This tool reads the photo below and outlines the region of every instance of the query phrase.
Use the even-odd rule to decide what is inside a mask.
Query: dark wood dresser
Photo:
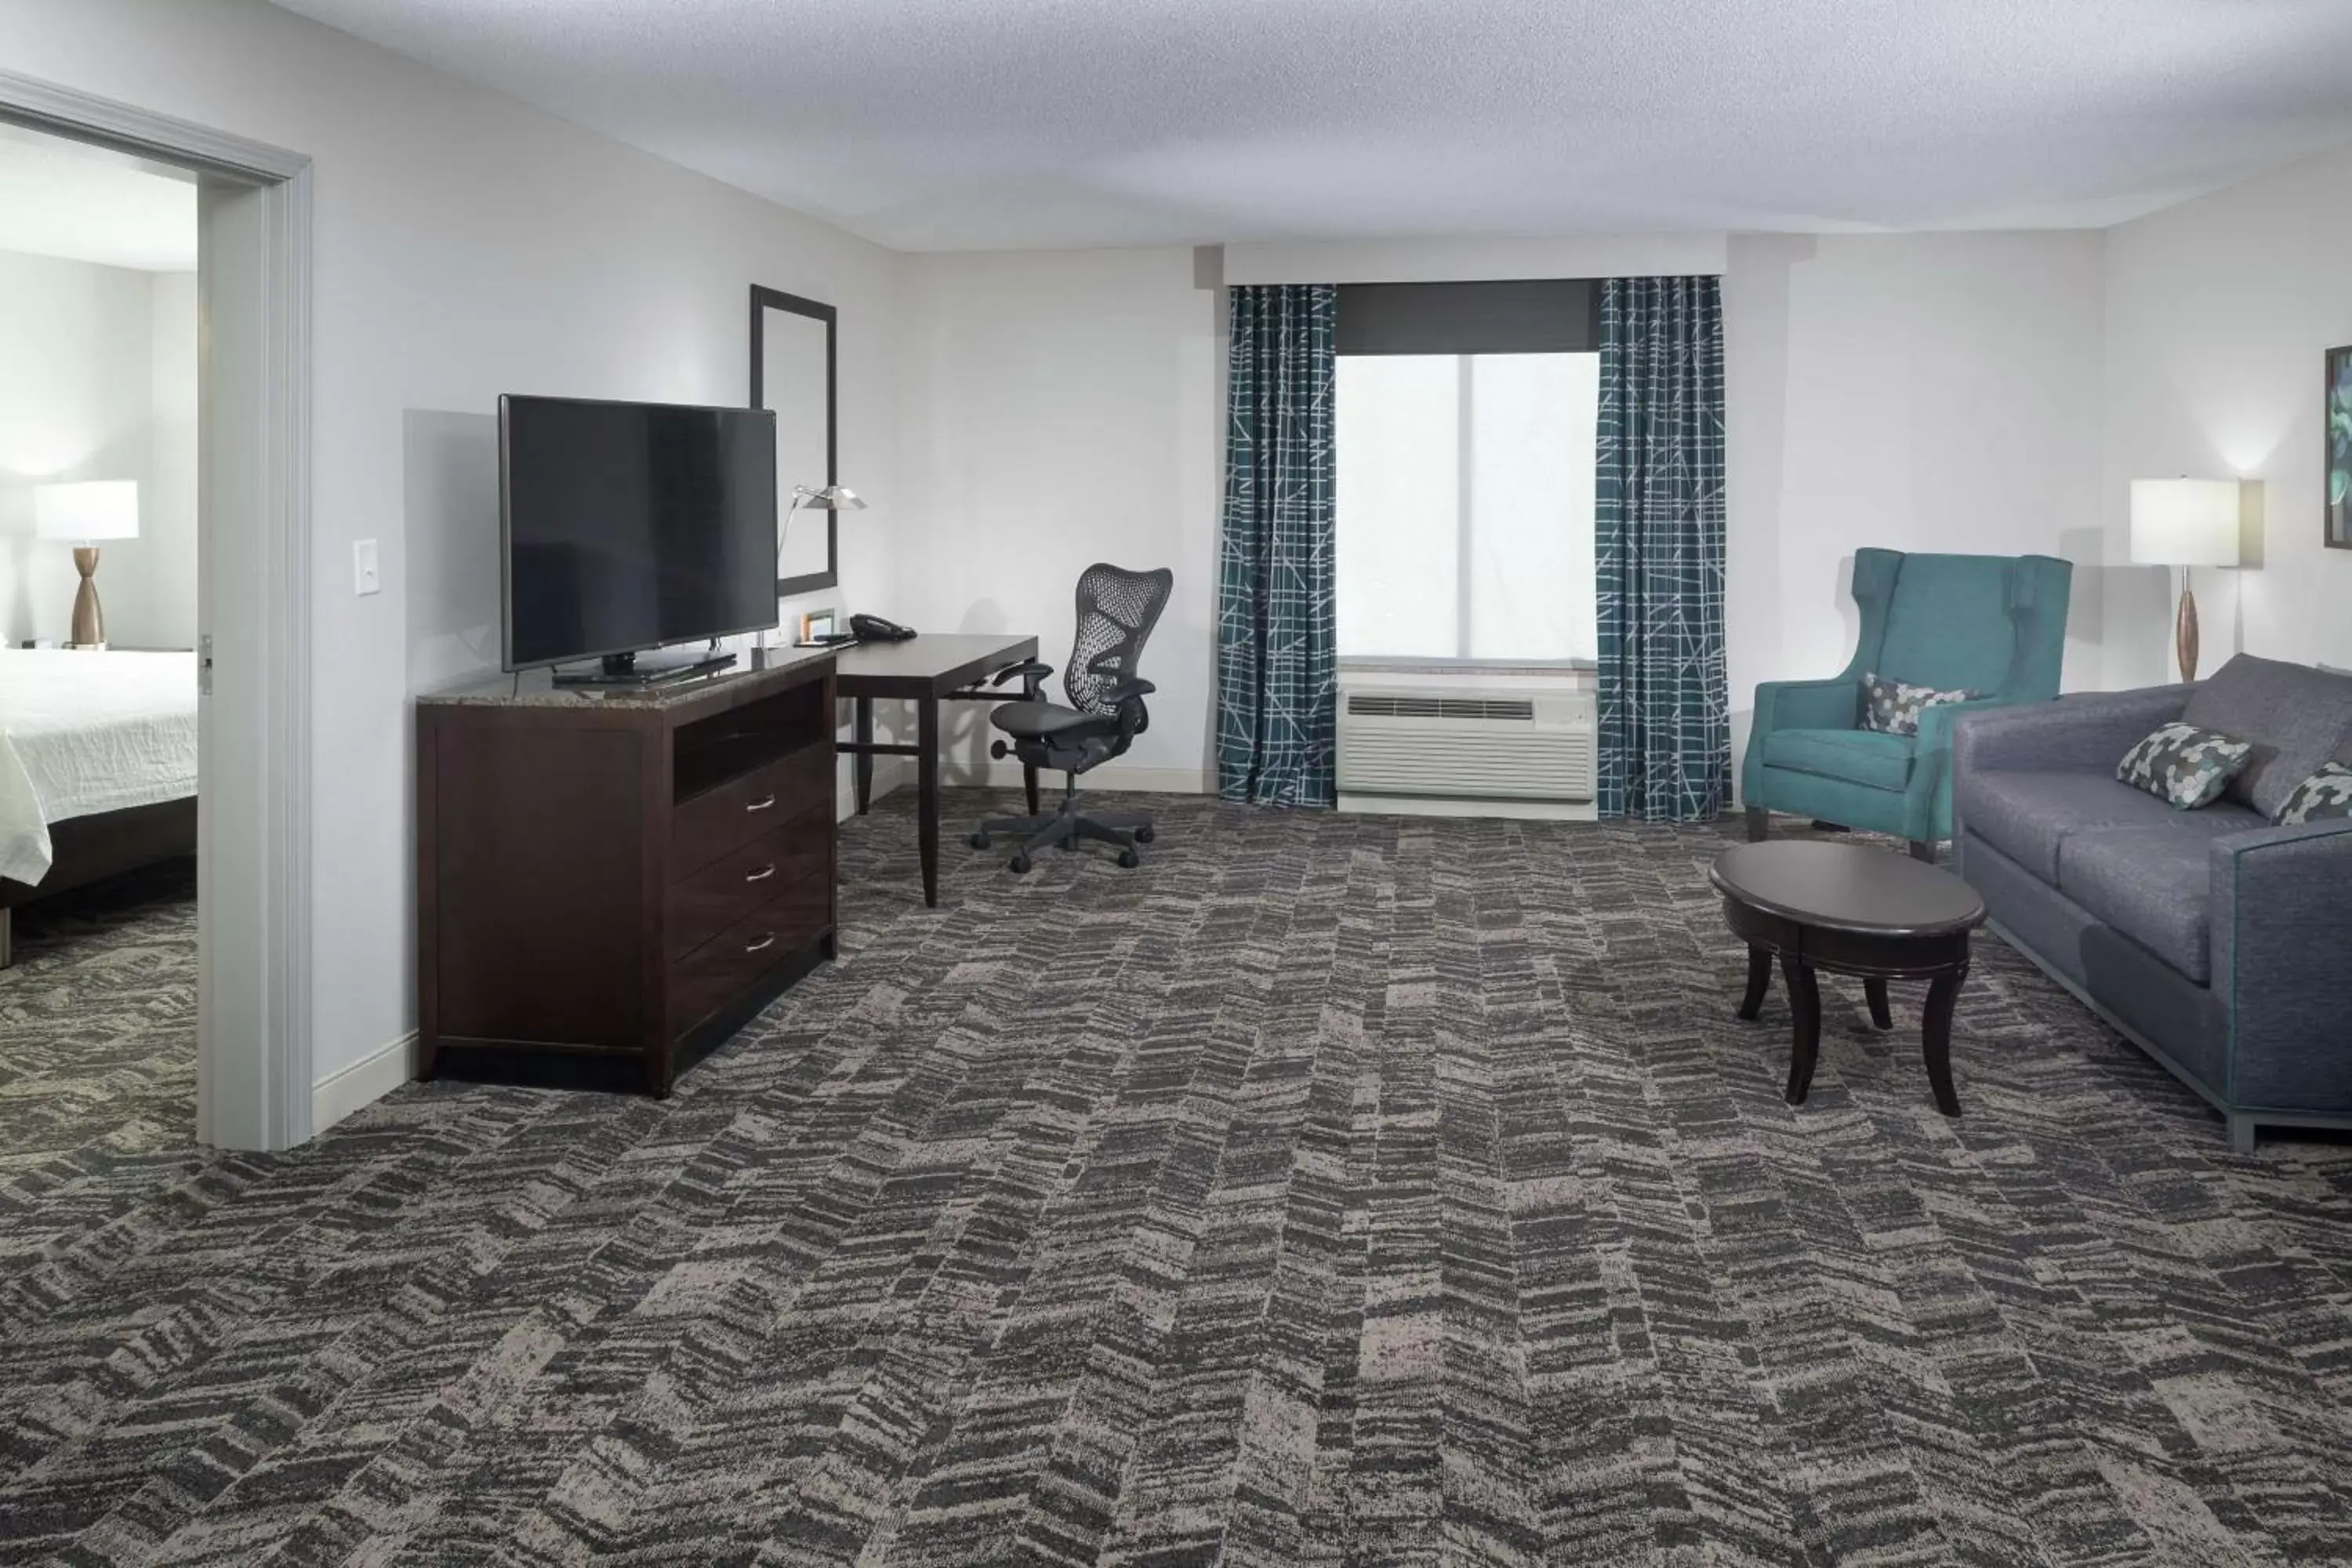
[[[835,952],[835,690],[832,656],[775,649],[766,663],[676,687],[594,693],[554,687],[543,670],[418,699],[418,966],[421,1076],[460,1065],[454,1053],[587,1055],[635,1061],[651,1093],[667,1096],[680,1065],[737,1030],[794,979]]]

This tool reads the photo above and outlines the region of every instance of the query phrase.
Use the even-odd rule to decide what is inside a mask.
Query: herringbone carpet
[[[1830,1034],[1810,1105],[1784,1106],[1785,1008],[1749,1026],[1731,1017],[1743,970],[1704,880],[1716,830],[1403,821],[1164,802],[1160,840],[1142,871],[1055,855],[1025,880],[958,847],[939,911],[915,897],[910,823],[896,800],[845,836],[846,950],[659,1105],[635,1098],[447,1084],[409,1088],[289,1157],[206,1157],[186,1148],[188,920],[172,902],[98,917],[0,979],[0,1557],[130,1563],[2312,1563],[2352,1557],[2352,1148],[2286,1142],[2233,1158],[2211,1116],[2006,951],[1989,943],[1959,1009],[1958,1122],[1931,1110],[1910,1027],[1872,1035],[1858,994],[1829,988]]]

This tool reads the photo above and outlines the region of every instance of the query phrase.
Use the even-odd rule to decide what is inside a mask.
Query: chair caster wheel
[[[1134,831],[1134,839],[1140,844],[1150,844],[1156,836],[1154,827],[1149,824],[1137,827]]]
[[[1025,853],[1019,853],[1013,857],[1008,863],[1010,869],[1017,875],[1025,874],[1033,868],[1032,858]]]
[[[1135,868],[1141,864],[1139,854],[1132,847],[1122,848],[1117,858],[1117,862],[1121,868]]]
[[[968,836],[968,842],[971,847],[977,850],[986,850],[991,845],[991,837],[985,831],[974,831]]]

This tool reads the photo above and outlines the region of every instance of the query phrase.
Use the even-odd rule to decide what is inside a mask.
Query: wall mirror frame
[[[835,307],[755,284],[750,290],[750,406],[773,409],[778,415],[778,595],[779,598],[838,586],[837,514],[828,509],[793,509],[796,486],[817,489],[837,484],[837,311]]]

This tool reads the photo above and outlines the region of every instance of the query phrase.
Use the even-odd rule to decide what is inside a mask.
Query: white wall
[[[152,310],[149,486],[142,493],[140,553],[146,579],[140,641],[157,647],[194,647],[198,625],[198,457],[199,327],[195,273],[152,273],[150,278]]]
[[[1850,655],[1856,625],[1847,586],[1856,547],[2053,554],[2080,562],[2065,678],[2077,689],[2102,681],[2099,472],[2103,239],[2095,232],[1885,237],[1691,237],[1677,243],[1612,240],[1225,247],[1223,279],[1412,277],[1516,276],[1624,261],[1724,270],[1728,418],[1729,663],[1740,745],[1758,680],[1834,673]],[[1040,630],[1052,662],[1068,634],[1068,584],[1089,559],[1168,563],[1179,571],[1179,599],[1147,659],[1164,693],[1129,764],[1163,788],[1209,765],[1216,523],[1221,484],[1223,348],[1213,257],[1170,249],[908,258],[906,434],[912,558],[900,596],[909,621],[946,628]]]
[[[1043,658],[1061,669],[1071,646],[1075,582],[1092,562],[1175,571],[1175,593],[1142,658],[1142,672],[1160,688],[1150,701],[1151,728],[1098,777],[1144,788],[1200,789],[1210,761],[1223,361],[1217,289],[1197,286],[1192,249],[1154,248],[1050,253],[940,254],[907,258],[903,429],[909,569],[901,575],[894,617],[929,630],[1037,632]],[[975,706],[950,720],[956,758],[976,765],[985,752],[984,710]]]
[[[412,690],[496,662],[495,398],[509,390],[728,404],[748,395],[748,286],[762,283],[840,307],[840,469],[874,504],[843,525],[844,605],[892,604],[896,258],[890,252],[254,0],[12,0],[5,6],[9,68],[309,153],[315,159],[313,847],[314,1070],[323,1079],[400,1037],[415,1025]],[[375,598],[352,596],[351,545],[380,541],[383,589]]]
[[[2134,478],[2248,476],[2264,479],[2265,527],[2258,570],[2197,572],[2205,670],[2215,668],[2236,648],[2284,659],[2352,667],[2352,552],[2323,546],[2323,351],[2352,342],[2352,149],[2347,149],[2109,230],[2106,257],[2105,479],[2100,499],[2109,561],[2128,561],[2128,481]],[[2111,685],[2123,686],[2170,679],[2170,587],[2162,570],[2117,564],[2106,574]]]
[[[110,641],[126,646],[191,647],[195,609],[194,422],[195,334],[194,275],[157,273],[0,251],[0,638],[65,640],[79,580],[68,545],[35,537],[33,490],[39,482],[128,479],[140,484],[141,537],[102,545],[98,582]]]
[[[2099,480],[2103,237],[2095,232],[1833,237],[1740,236],[1731,241],[1724,286],[1727,368],[1727,647],[1737,751],[1743,751],[1758,681],[1834,675],[1851,656],[1858,621],[1849,593],[1853,551],[1864,546],[1937,552],[2053,554],[2078,563],[2064,675],[2070,689],[2103,684]]]

